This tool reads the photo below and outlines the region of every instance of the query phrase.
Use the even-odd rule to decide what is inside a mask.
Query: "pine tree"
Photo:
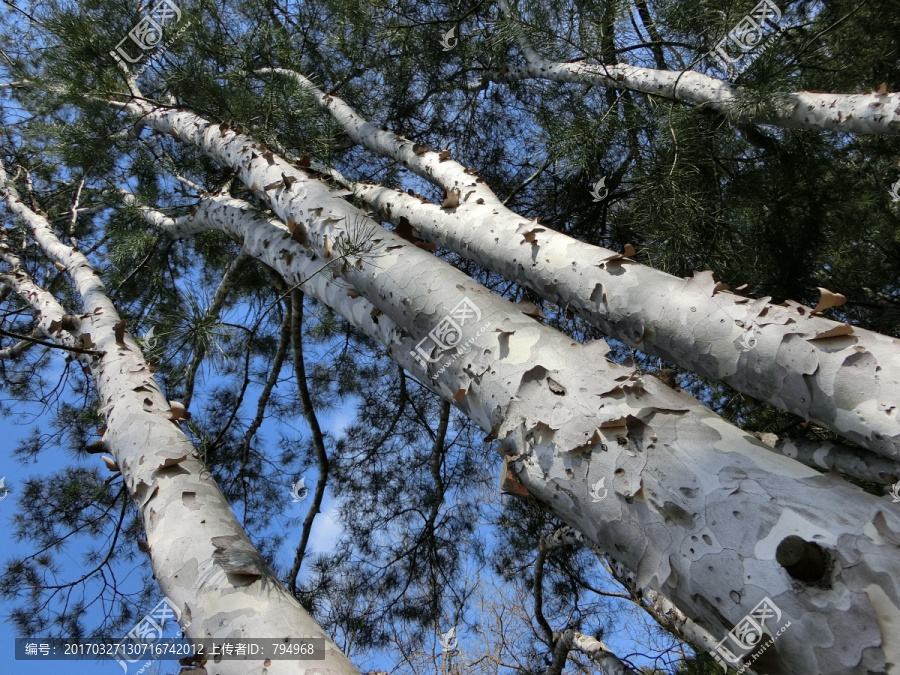
[[[308,437],[282,441],[280,458],[296,475],[315,466],[318,476],[290,569],[271,571],[277,541],[260,541],[258,554],[233,516],[219,538],[196,540],[197,569],[225,569],[230,596],[247,621],[269,622],[250,599],[264,585],[282,599],[268,610],[289,623],[272,634],[321,634],[276,577],[314,613],[345,654],[402,645],[402,654],[420,653],[427,632],[444,633],[448,613],[463,621],[467,604],[447,597],[447,586],[473,593],[458,551],[480,547],[478,497],[489,492],[488,449],[476,434],[500,443],[502,487],[534,510],[522,535],[497,561],[497,572],[517,589],[514,559],[537,555],[524,593],[534,597],[531,645],[520,649],[526,671],[559,673],[570,662],[633,673],[639,667],[613,652],[590,619],[572,617],[582,595],[556,583],[544,600],[544,578],[570,566],[579,547],[658,622],[701,653],[678,666],[685,672],[707,672],[718,641],[767,601],[792,623],[772,646],[735,655],[763,672],[890,672],[894,648],[888,627],[898,599],[892,550],[900,524],[879,487],[898,481],[896,233],[889,189],[897,102],[896,17],[878,9],[790,7],[776,12],[790,27],[767,41],[744,72],[718,72],[704,56],[752,7],[687,3],[609,3],[526,3],[447,8],[414,3],[179,6],[163,29],[166,46],[128,65],[109,56],[111,34],[124,35],[142,17],[106,1],[7,16],[4,116],[7,212],[26,227],[8,225],[4,288],[15,317],[4,353],[24,368],[4,368],[4,386],[14,399],[39,391],[48,342],[73,353],[87,365],[76,386],[90,403],[58,411],[72,447],[87,447],[97,425],[124,487],[117,496],[95,472],[71,477],[62,513],[86,499],[109,508],[133,498],[128,532],[147,531],[145,548],[162,590],[193,616],[187,634],[228,634],[220,598],[189,577],[175,584],[170,567],[181,527],[160,537],[151,501],[204,516],[172,489],[186,479],[220,511],[239,504],[250,535],[266,526],[272,499],[270,450],[257,436],[267,417],[304,418]],[[179,450],[134,445],[110,401],[129,392],[130,377],[155,394],[131,408],[167,430]],[[308,540],[327,485],[339,492],[350,536],[332,556],[313,558]],[[338,442],[322,431],[321,412],[363,392],[361,420]],[[42,593],[40,558],[9,563],[3,591]],[[142,476],[140,452],[187,471],[191,478]],[[53,615],[47,605],[35,618],[17,617],[23,634],[39,631]],[[139,369],[102,381],[112,353]],[[210,367],[225,380],[194,394]],[[38,435],[18,450],[37,456],[46,441]],[[279,395],[282,372],[291,372],[296,391]],[[872,19],[881,27],[864,43],[859,39]],[[77,607],[63,625],[82,631]],[[154,327],[139,344],[126,332]],[[353,672],[337,653],[331,668]],[[526,516],[507,504],[504,519]],[[373,586],[365,570],[385,570]],[[107,625],[128,625],[124,611]]]

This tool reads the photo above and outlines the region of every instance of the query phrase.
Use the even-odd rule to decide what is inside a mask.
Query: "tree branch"
[[[526,66],[501,71],[485,70],[482,79],[498,83],[537,79],[595,85],[609,88],[639,92],[686,104],[701,105],[726,115],[735,122],[772,125],[793,128],[838,131],[847,133],[896,135],[900,133],[900,93],[839,94],[799,91],[781,95],[773,105],[745,105],[743,89],[723,80],[692,70],[677,71],[646,68],[622,63],[609,65],[578,62],[564,63],[546,60],[539,56],[524,38],[520,37],[520,46],[526,61]],[[511,20],[513,16],[505,0],[498,0],[502,15]]]
[[[233,260],[223,275],[204,318],[208,320],[217,318],[225,304],[229,294],[236,282],[239,274],[243,267],[249,259],[246,253],[242,250]],[[192,399],[196,375],[202,361],[206,354],[206,346],[201,343],[198,347],[189,365],[185,375],[185,382],[183,400],[183,404],[187,410]]]
[[[303,292],[295,288],[291,293],[291,319],[292,357],[302,408],[302,413],[310,428],[312,445],[314,449],[319,470],[319,474],[312,502],[305,518],[288,582],[290,590],[295,594],[297,590],[297,580],[305,555],[314,520],[320,509],[328,479],[330,466],[325,444],[325,438],[318,421],[309,391],[303,356],[302,330],[303,312]]]
[[[29,343],[36,344],[53,349],[59,349],[75,353],[99,356],[103,356],[107,352],[58,344],[32,337],[9,332],[0,328],[0,335],[18,339],[24,341],[5,350],[0,350],[0,358],[7,358],[10,356],[16,356],[26,349]],[[9,356],[4,355],[5,352],[10,352]]]

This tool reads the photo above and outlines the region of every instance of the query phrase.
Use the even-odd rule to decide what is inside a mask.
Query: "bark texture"
[[[521,308],[490,293],[465,275],[370,220],[328,188],[251,139],[185,111],[152,108],[136,103],[123,106],[151,127],[193,145],[237,174],[288,225],[289,237],[259,242],[265,250],[275,249],[277,269],[287,277],[298,258],[329,259],[339,238],[356,225],[372,228],[373,257],[350,256],[336,271],[347,284],[332,292],[363,296],[381,314],[357,319],[378,326],[376,335],[402,366],[421,377],[501,443],[514,476],[529,493],[636,574],[635,584],[664,594],[705,629],[722,638],[768,597],[793,624],[758,660],[773,674],[889,673],[900,661],[900,645],[894,627],[900,618],[900,565],[895,552],[900,540],[900,514],[889,503],[771,451],[757,439],[725,422],[690,396],[604,359],[607,348],[601,340],[584,346],[523,314]],[[822,566],[786,554],[817,550]],[[610,481],[601,497],[600,481]]]
[[[900,464],[891,460],[873,455],[864,451],[837,443],[826,441],[812,441],[793,439],[783,439],[776,442],[773,447],[778,452],[809,466],[827,470],[834,470],[857,479],[886,485],[900,481]]]
[[[526,40],[520,38],[519,42],[526,62],[524,67],[485,71],[483,80],[501,83],[537,79],[584,84],[640,92],[693,105],[701,105],[726,115],[736,123],[750,123],[802,129],[816,129],[858,134],[900,134],[900,93],[840,94],[800,91],[781,94],[763,105],[747,103],[742,89],[726,81],[692,70],[677,71],[652,69],[622,63],[616,64],[561,63],[543,59]],[[501,12],[510,19],[511,13],[505,0],[500,0]]]
[[[592,64],[582,62],[562,63],[539,59],[523,66],[502,71],[485,71],[484,79],[499,83],[516,82],[529,79],[539,79],[607,87],[640,92],[695,105],[702,105],[723,114],[736,123],[746,123],[803,129],[815,129],[858,134],[900,135],[900,93],[840,94],[799,91],[781,94],[764,105],[746,103],[742,89],[730,83],[693,70],[678,71],[660,70],[620,63],[608,65]]]
[[[579,650],[591,658],[604,675],[638,675],[638,673],[626,665],[601,641],[591,636],[585,635],[572,629],[567,629],[561,637],[571,648]]]
[[[225,660],[206,668],[221,675],[312,673],[352,675],[360,673],[282,585],[252,544],[205,466],[196,458],[193,447],[172,417],[170,406],[157,385],[135,341],[128,334],[103,285],[83,254],[59,242],[46,219],[26,207],[10,185],[6,193],[7,206],[27,223],[39,245],[54,262],[64,265],[82,299],[83,313],[78,318],[79,327],[67,333],[60,328],[64,311],[51,295],[36,286],[18,265],[9,279],[38,313],[41,333],[66,345],[91,345],[105,355],[84,361],[93,378],[106,422],[102,438],[111,451],[144,523],[152,569],[163,594],[173,602],[184,632],[189,638],[325,638],[325,661],[249,661]],[[7,249],[1,251],[8,264],[16,263]],[[0,186],[7,181],[0,166]]]
[[[379,186],[353,185],[354,192],[387,219],[400,226],[414,227],[418,236],[442,246],[536,292],[545,299],[575,313],[618,340],[783,409],[827,427],[851,441],[890,458],[900,459],[900,340],[817,316],[811,308],[792,302],[775,306],[768,297],[753,299],[731,293],[706,270],[686,280],[639,264],[617,252],[589,245],[518,215],[505,207],[487,184],[445,153],[434,152],[403,137],[379,129],[359,116],[342,99],[323,93],[296,71],[266,70],[292,79],[312,94],[319,105],[330,112],[353,140],[380,154],[396,160],[420,176],[442,187],[450,200],[440,207],[404,193]]]

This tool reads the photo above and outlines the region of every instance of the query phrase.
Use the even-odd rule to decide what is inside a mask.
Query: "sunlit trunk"
[[[83,314],[64,320],[65,311],[50,294],[36,286],[6,247],[0,254],[14,270],[8,281],[39,314],[39,332],[65,346],[85,348],[104,355],[82,354],[82,359],[94,382],[105,420],[101,439],[112,456],[144,524],[151,567],[161,591],[172,604],[186,635],[191,638],[325,638],[324,661],[273,660],[265,668],[262,658],[254,661],[222,660],[211,672],[227,675],[305,673],[310,666],[320,667],[320,673],[355,675],[359,673],[281,583],[248,538],[208,470],[197,458],[193,447],[180,428],[168,401],[162,394],[136,342],[131,338],[99,279],[83,254],[59,241],[46,219],[25,206],[11,188],[6,199],[9,208],[27,223],[38,244],[53,262],[65,267],[81,299]],[[0,187],[7,179],[0,166]]]
[[[498,297],[451,266],[383,228],[323,184],[248,137],[184,111],[130,104],[122,106],[154,129],[195,146],[224,167],[228,167],[288,225],[262,232],[246,210],[232,214],[229,228],[247,228],[236,237],[245,247],[252,238],[286,279],[297,278],[301,258],[318,261],[334,260],[355,231],[366,230],[373,248],[336,261],[330,291],[367,299],[370,319],[354,317],[354,325],[377,324],[376,337],[401,365],[453,402],[492,438],[501,439],[510,474],[524,490],[636,574],[635,585],[662,593],[703,628],[720,638],[768,601],[780,614],[767,625],[773,632],[789,620],[792,626],[757,661],[772,673],[887,673],[898,646],[893,624],[898,616],[900,565],[894,550],[900,537],[900,518],[888,502],[776,453],[750,435],[722,420],[694,399],[636,371],[606,361],[603,341],[581,345],[523,313],[529,310]]]
[[[260,71],[288,77],[305,89],[339,122],[353,140],[399,163],[444,189],[449,199],[441,207],[402,192],[378,186],[352,185],[354,192],[387,219],[401,227],[414,227],[418,236],[476,262],[590,322],[622,342],[817,423],[866,448],[893,459],[900,459],[900,340],[813,315],[812,309],[793,302],[774,306],[769,298],[753,299],[730,292],[708,272],[699,272],[687,280],[638,264],[615,251],[589,245],[520,216],[506,208],[484,182],[444,152],[436,152],[368,123],[339,98],[322,92],[306,78],[291,70]]]

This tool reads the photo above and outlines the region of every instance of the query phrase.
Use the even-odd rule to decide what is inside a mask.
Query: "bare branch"
[[[318,421],[308,387],[307,378],[303,356],[302,327],[303,309],[303,293],[297,289],[291,291],[291,313],[292,357],[302,408],[302,414],[306,420],[311,432],[311,440],[318,464],[319,474],[312,501],[303,524],[301,534],[288,580],[290,590],[295,594],[297,589],[297,580],[306,552],[313,523],[320,509],[328,479],[330,465],[325,444],[325,438]]]
[[[7,349],[0,350],[0,358],[9,358],[12,356],[17,356],[26,349],[29,344],[36,344],[54,349],[59,349],[75,353],[99,356],[103,356],[106,352],[64,345],[50,342],[29,336],[22,335],[10,332],[0,329],[0,335],[22,340],[22,342]]]

